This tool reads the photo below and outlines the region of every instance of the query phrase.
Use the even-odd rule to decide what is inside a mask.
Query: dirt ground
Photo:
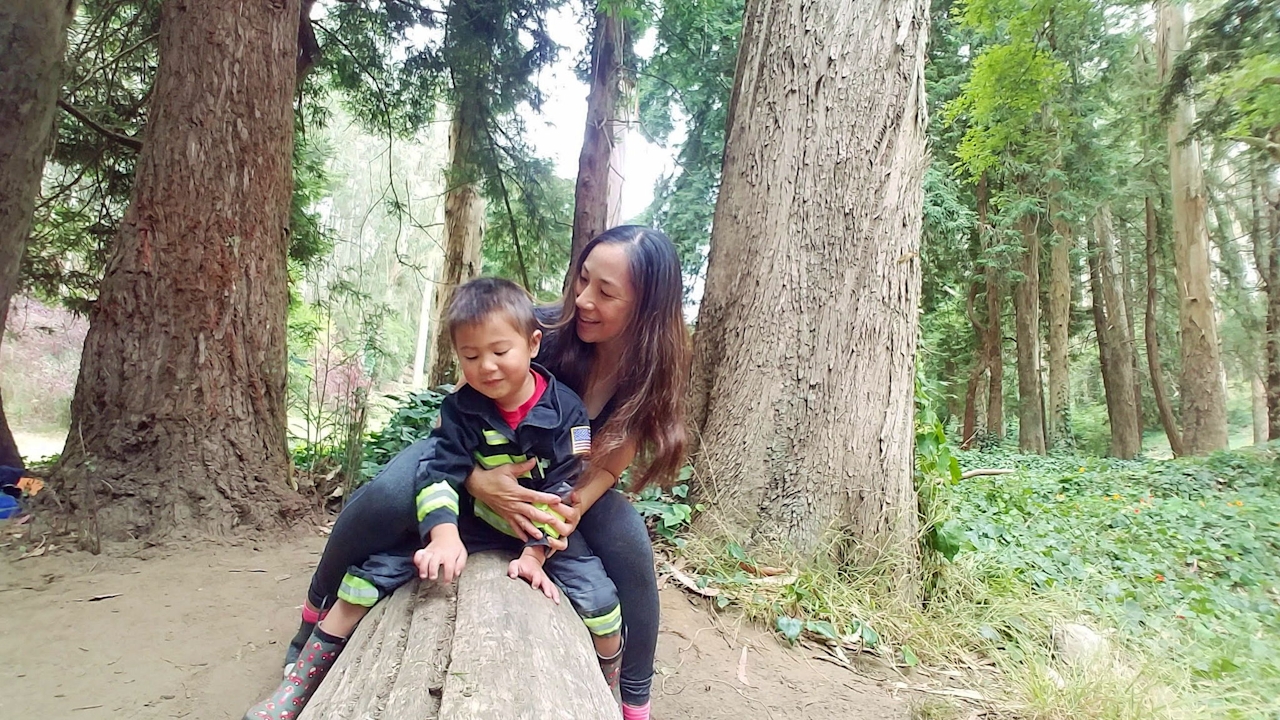
[[[293,633],[308,576],[324,543],[318,533],[276,544],[207,544],[140,549],[114,548],[100,555],[58,550],[22,560],[8,523],[0,525],[0,718],[95,720],[107,718],[187,718],[236,720],[277,682],[284,645]],[[654,717],[663,720],[719,718],[861,718],[867,720],[895,720],[908,717],[907,701],[891,694],[890,685],[811,658],[813,652],[785,647],[764,631],[706,611],[702,601],[669,587],[662,590],[663,614],[654,691]]]

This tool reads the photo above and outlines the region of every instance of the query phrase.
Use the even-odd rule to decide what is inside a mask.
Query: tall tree
[[[1258,268],[1264,279],[1264,288],[1267,300],[1265,353],[1266,361],[1266,388],[1268,423],[1268,438],[1272,440],[1280,439],[1280,183],[1273,179],[1279,162],[1269,168],[1271,177],[1259,190],[1260,199],[1266,210],[1264,219],[1261,212],[1255,220],[1257,242],[1255,248]]]
[[[746,12],[703,302],[696,334],[691,416],[703,440],[694,461],[711,506],[700,522],[745,536],[755,545],[772,540],[811,556],[831,529],[850,532],[860,548],[884,550],[905,597],[918,598],[917,518],[912,473],[914,363],[920,281],[918,256],[927,117],[923,75],[929,4],[923,0],[896,0],[888,6],[863,1],[817,0],[802,7],[782,0],[749,0]]]
[[[1003,388],[1004,378],[1004,356],[1003,351],[1004,339],[1002,321],[1004,286],[998,266],[993,262],[989,262],[984,270],[986,293],[987,322],[985,346],[989,373],[989,391],[986,415],[988,432],[1001,439],[1005,437]],[[985,174],[978,182],[979,195],[978,208],[980,228],[984,228],[987,239],[991,236],[989,225],[986,191],[987,180]]]
[[[1133,342],[1129,335],[1128,311],[1116,254],[1114,223],[1109,205],[1103,203],[1094,218],[1094,231],[1091,237],[1089,262],[1093,309],[1111,436],[1109,455],[1130,460],[1141,451],[1141,430],[1133,371]]]
[[[576,184],[571,257],[571,263],[592,238],[617,223],[617,200],[611,205],[612,189],[619,187],[621,179],[614,162],[624,139],[625,124],[619,121],[624,109],[626,79],[623,67],[630,56],[633,39],[619,4],[600,3],[594,15],[594,34],[589,49],[591,56],[590,86],[583,146],[580,155]],[[566,277],[565,288],[569,287],[575,279]]]
[[[437,55],[423,60],[445,71],[449,80],[446,97],[453,110],[447,183],[445,255],[440,271],[434,303],[436,320],[429,383],[434,385],[451,381],[455,375],[451,339],[440,331],[442,318],[457,285],[481,273],[481,241],[486,237],[484,200],[488,200],[505,210],[501,230],[505,239],[512,243],[518,272],[516,279],[531,290],[521,240],[520,227],[536,226],[542,235],[546,224],[535,216],[543,200],[537,186],[544,180],[543,165],[530,157],[532,153],[522,140],[522,124],[516,111],[524,102],[539,111],[543,98],[533,79],[539,69],[555,60],[557,47],[545,28],[546,13],[558,4],[555,0],[455,0],[449,4],[444,29],[444,42]],[[418,6],[417,11],[432,18],[433,12]]]
[[[444,256],[435,288],[433,307],[435,333],[433,337],[428,384],[432,386],[453,381],[455,365],[452,338],[440,331],[453,295],[459,285],[479,275],[481,268],[481,245],[485,228],[485,201],[480,189],[479,170],[476,155],[485,120],[480,98],[464,91],[457,93],[457,102],[451,122],[449,141],[450,158],[446,181]],[[464,11],[468,4],[464,1],[450,4],[451,17]]]
[[[1019,269],[1021,276],[1014,288],[1015,329],[1017,351],[1019,447],[1024,452],[1045,454],[1046,448],[1043,391],[1041,383],[1039,274],[1041,241],[1039,235],[1038,218],[1034,212],[1027,212],[1016,222],[1023,241],[1023,257]]]
[[[1067,420],[1070,382],[1069,378],[1070,370],[1068,349],[1072,287],[1070,252],[1073,236],[1071,226],[1065,214],[1060,197],[1063,190],[1061,181],[1056,179],[1050,182],[1048,206],[1053,234],[1053,242],[1050,248],[1048,304],[1049,354],[1049,397],[1047,423],[1049,445],[1059,445],[1070,433]]]
[[[1180,308],[1182,371],[1180,382],[1184,450],[1189,454],[1202,454],[1227,447],[1226,392],[1210,273],[1209,241],[1205,220],[1206,202],[1199,144],[1190,134],[1196,118],[1191,100],[1184,97],[1174,101],[1167,127],[1170,174],[1172,186],[1174,253]],[[1171,0],[1161,0],[1158,11],[1158,64],[1162,81],[1169,79],[1178,55],[1186,46],[1184,9]]]
[[[1160,232],[1158,215],[1152,198],[1148,195],[1144,200],[1146,280],[1146,298],[1144,322],[1144,339],[1148,361],[1148,371],[1151,378],[1153,396],[1157,407],[1161,424],[1174,457],[1182,456],[1185,452],[1182,443],[1182,438],[1166,388],[1160,360],[1160,347],[1157,317],[1158,281],[1157,262]]]
[[[208,0],[197,4],[172,0],[161,7],[160,56],[146,137],[138,163],[133,194],[94,307],[72,407],[70,438],[56,470],[73,509],[85,520],[87,538],[143,536],[189,527],[220,534],[239,526],[273,526],[297,504],[286,492],[289,463],[285,440],[285,322],[294,89],[299,11],[299,0],[266,3]]]
[[[34,205],[46,156],[51,148],[49,140],[53,128],[68,26],[74,14],[75,0],[15,0],[0,7],[0,57],[6,58],[0,70],[0,148],[0,342],[4,335],[10,300],[17,287],[20,267],[30,230]],[[0,397],[0,466],[22,467],[22,460],[8,424]]]
[[[1241,143],[1253,149],[1254,158],[1263,164],[1262,190],[1271,206],[1270,238],[1261,244],[1276,243],[1276,233],[1280,231],[1280,185],[1275,181],[1280,163],[1280,64],[1280,13],[1275,12],[1274,3],[1257,0],[1225,0],[1216,4],[1197,25],[1194,41],[1180,54],[1169,76],[1163,99],[1166,109],[1179,106],[1177,100],[1189,101],[1194,96],[1206,97],[1205,114],[1194,126],[1198,134]],[[1280,276],[1276,276],[1276,262],[1271,262],[1267,272],[1260,272],[1267,295],[1266,340],[1269,432],[1273,439],[1280,429],[1280,331]],[[1255,251],[1259,271],[1263,268],[1262,256],[1267,254],[1264,246],[1262,254]]]

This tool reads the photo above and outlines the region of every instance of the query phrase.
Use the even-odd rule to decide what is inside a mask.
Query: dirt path
[[[296,627],[297,607],[324,540],[316,535],[274,546],[214,545],[152,549],[133,554],[58,553],[15,561],[15,547],[0,547],[0,717],[99,720],[109,718],[186,718],[235,720],[275,683],[284,645]],[[891,696],[874,681],[810,659],[755,628],[727,625],[723,618],[709,614],[683,594],[670,588],[662,591],[663,613],[654,696],[655,717],[664,720],[720,718],[857,718],[887,720],[907,717],[906,703]],[[737,678],[745,647],[745,686]],[[5,531],[0,546],[13,538]]]

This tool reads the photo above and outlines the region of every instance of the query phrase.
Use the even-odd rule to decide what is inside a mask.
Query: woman
[[[564,530],[581,532],[618,588],[626,635],[620,681],[624,719],[647,718],[658,627],[659,603],[648,532],[638,512],[615,487],[618,477],[643,450],[648,464],[632,474],[629,490],[636,491],[652,482],[669,484],[685,460],[684,402],[690,359],[688,336],[683,320],[680,265],[674,246],[662,232],[638,226],[620,226],[601,234],[586,245],[574,269],[575,283],[560,308],[547,311],[541,319],[552,328],[544,337],[538,361],[583,398],[592,421],[592,462],[578,484]],[[556,499],[521,487],[515,478],[531,466],[527,464],[473,471],[466,489],[526,535],[538,534],[532,522],[554,522],[554,517],[533,507],[533,502],[551,502]]]
[[[684,403],[690,356],[688,335],[683,322],[680,265],[673,245],[662,232],[638,226],[621,226],[601,234],[586,245],[573,269],[575,283],[559,308],[543,308],[540,319],[548,327],[537,360],[584,399],[592,424],[592,457],[567,507],[559,497],[525,489],[515,480],[535,462],[473,471],[466,484],[469,493],[489,506],[523,536],[541,536],[534,522],[548,523],[563,536],[579,531],[616,585],[623,614],[625,644],[619,678],[625,720],[647,719],[658,626],[659,604],[648,532],[639,514],[615,488],[619,476],[640,453],[648,462],[632,474],[631,491],[653,482],[670,483],[683,463],[685,450]],[[285,661],[290,664],[340,590],[350,564],[358,564],[364,574],[412,572],[412,565],[403,559],[417,549],[417,532],[407,534],[402,552],[389,557],[370,545],[361,528],[400,521],[410,506],[415,472],[426,443],[421,440],[398,454],[375,479],[354,495],[337,520],[313,578],[303,613],[303,623]],[[549,504],[561,517],[534,508],[537,502]],[[549,539],[551,545],[563,547],[563,540]]]

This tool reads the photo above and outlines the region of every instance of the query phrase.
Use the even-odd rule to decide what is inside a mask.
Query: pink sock
[[[313,610],[304,604],[302,608],[302,618],[305,623],[317,624],[327,615],[327,611],[317,611]]]
[[[633,706],[624,702],[621,706],[622,710],[623,720],[650,720],[650,702],[646,702],[641,706]]]

